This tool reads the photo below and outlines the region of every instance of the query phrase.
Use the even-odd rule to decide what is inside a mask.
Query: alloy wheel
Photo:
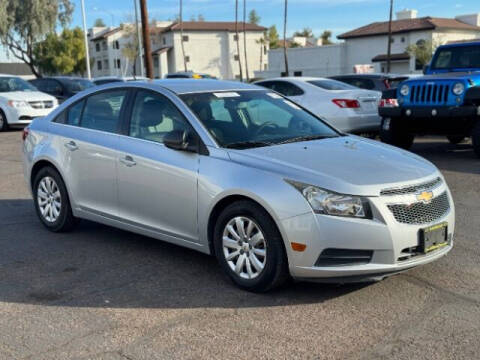
[[[224,228],[222,240],[223,242],[223,252],[226,260],[230,268],[240,277],[246,279],[253,279],[259,276],[265,268],[266,262],[267,247],[265,238],[262,231],[255,221],[247,217],[241,216],[237,216],[230,220]]]
[[[47,222],[53,223],[59,218],[61,211],[62,201],[60,191],[58,186],[54,179],[50,176],[46,176],[40,180],[37,190],[37,200],[39,209],[42,216]]]

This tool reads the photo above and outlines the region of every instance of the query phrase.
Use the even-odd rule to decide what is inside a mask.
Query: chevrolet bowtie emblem
[[[433,197],[433,192],[429,191],[424,191],[416,195],[417,200],[427,204],[430,203]]]

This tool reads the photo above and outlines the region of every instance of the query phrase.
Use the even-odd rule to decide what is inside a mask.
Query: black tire
[[[282,237],[275,223],[268,213],[260,206],[253,202],[245,200],[236,202],[226,207],[218,217],[214,230],[214,247],[216,256],[220,265],[223,270],[237,286],[248,291],[257,292],[265,292],[280,286],[286,282],[289,278],[288,262]],[[224,254],[223,243],[223,232],[227,224],[233,219],[240,216],[249,218],[254,221],[264,235],[266,250],[265,262],[263,270],[254,278],[249,279],[243,278],[231,269]]]
[[[458,136],[453,135],[451,136],[447,136],[447,138],[450,143],[455,145],[461,143],[465,138],[465,136],[457,135]]]
[[[408,132],[402,128],[401,123],[402,119],[398,118],[393,118],[391,119],[387,118],[383,118],[380,131],[380,138],[382,142],[408,150],[413,145],[414,139],[414,135]],[[387,127],[387,120],[390,123]]]
[[[51,167],[47,166],[39,170],[35,177],[32,190],[36,213],[44,226],[49,230],[53,232],[66,232],[72,230],[78,221],[73,215],[67,191],[63,180],[58,171]],[[59,214],[55,221],[47,221],[40,209],[38,191],[41,181],[46,178],[50,178],[54,180],[60,194],[61,203]]]
[[[5,115],[3,111],[0,108],[0,132],[7,131],[9,128],[7,120]]]
[[[480,119],[475,125],[472,131],[472,142],[475,154],[480,158]]]

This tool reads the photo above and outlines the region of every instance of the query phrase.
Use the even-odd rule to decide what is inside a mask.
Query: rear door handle
[[[128,155],[124,156],[126,157],[120,159],[120,163],[121,162],[128,167],[131,167],[136,165],[136,163],[132,157]]]
[[[77,144],[73,141],[69,141],[71,142],[68,142],[64,144],[66,148],[70,150],[70,151],[74,151],[78,149],[78,148]]]

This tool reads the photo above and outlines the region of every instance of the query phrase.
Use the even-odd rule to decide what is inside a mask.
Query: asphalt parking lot
[[[417,142],[413,151],[433,161],[443,172],[452,190],[457,209],[457,229],[454,249],[447,256],[436,262],[373,284],[353,285],[329,285],[298,283],[267,294],[257,295],[238,290],[221,274],[214,258],[159,241],[85,221],[70,234],[53,234],[44,229],[34,214],[33,205],[23,179],[20,154],[21,132],[0,133],[0,359],[184,359],[288,359],[480,359],[480,163],[468,144],[452,146],[442,138],[425,138]]]

